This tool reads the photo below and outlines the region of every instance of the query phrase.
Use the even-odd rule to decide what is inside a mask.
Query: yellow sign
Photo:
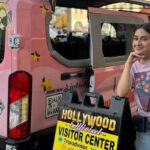
[[[103,129],[101,128],[97,131],[94,134],[93,130],[95,129],[87,127],[83,129],[85,130],[80,130],[82,125],[82,129],[85,124],[81,124],[80,129],[78,128],[76,128],[77,123],[78,122],[74,121],[71,123],[64,122],[59,120],[57,123],[57,126],[55,134],[55,138],[53,148],[53,150],[117,150],[118,142],[118,135],[114,135],[109,133],[103,132]]]
[[[77,110],[67,109],[63,109],[61,114],[61,118],[59,119],[64,120],[70,120],[78,122],[78,124],[82,122],[85,126],[86,123],[88,126],[92,126],[93,128],[95,126],[99,128],[100,127],[105,128],[103,129],[108,129],[110,131],[115,131],[116,127],[116,121],[115,119],[111,119],[107,116],[97,115],[88,114]]]

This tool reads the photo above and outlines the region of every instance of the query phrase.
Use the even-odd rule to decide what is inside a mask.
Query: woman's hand
[[[136,61],[141,59],[145,56],[141,56],[135,53],[136,52],[131,52],[126,62],[126,65],[131,65]]]
[[[118,96],[123,97],[127,95],[130,91],[131,89],[130,74],[131,67],[134,62],[138,60],[140,60],[144,57],[142,56],[141,56],[135,53],[136,52],[131,52],[125,64],[125,66],[119,81],[118,83],[117,90],[117,94]]]

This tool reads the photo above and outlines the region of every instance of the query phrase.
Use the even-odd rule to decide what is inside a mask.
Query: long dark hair
[[[136,29],[143,29],[150,34],[150,23],[146,23],[141,25]]]

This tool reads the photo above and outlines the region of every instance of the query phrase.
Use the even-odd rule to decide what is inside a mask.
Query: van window
[[[60,54],[63,58],[70,60],[80,60],[87,59],[90,57],[89,54],[89,45],[90,41],[89,38],[88,27],[87,10],[77,9],[73,8],[57,7],[56,6],[55,14],[52,14],[52,16],[50,20],[49,21],[49,37],[52,47],[53,51],[55,51]]]
[[[122,24],[112,23],[113,24],[107,23],[102,23],[101,28],[102,45],[102,48],[104,57],[110,57],[121,56],[126,54],[126,37],[125,33],[126,33],[125,31],[127,26],[126,24]]]
[[[8,23],[9,20],[10,22],[10,17],[7,16],[10,16],[10,12],[7,13],[6,8],[2,7],[1,9],[0,7],[0,63],[3,61],[4,57],[5,43],[5,35],[6,27]]]
[[[101,67],[107,67],[111,66],[124,64],[128,56],[132,50],[132,42],[135,30],[139,25],[144,23],[143,18],[135,17],[128,17],[123,15],[127,12],[121,12],[121,10],[119,15],[117,14],[119,13],[114,11],[114,13],[108,11],[104,12],[107,14],[103,14],[103,9],[96,10],[100,13],[89,13],[90,23],[91,43],[92,43],[91,56],[92,64],[94,68]]]
[[[0,29],[0,63],[3,61],[4,57],[5,43],[5,28],[4,30]]]

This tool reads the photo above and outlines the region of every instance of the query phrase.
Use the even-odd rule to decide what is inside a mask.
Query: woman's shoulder
[[[135,72],[150,71],[150,60],[144,63],[140,63],[139,61],[137,61],[132,65],[131,70],[133,70]]]

